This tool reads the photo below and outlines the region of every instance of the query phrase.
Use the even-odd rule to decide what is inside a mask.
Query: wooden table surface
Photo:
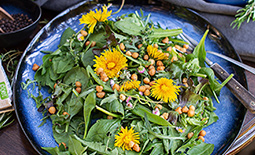
[[[14,116],[15,121],[9,126],[5,128],[0,130],[0,155],[36,155],[37,153],[33,148],[27,139],[18,123],[15,113]],[[246,73],[249,89],[252,93],[253,94],[255,94],[255,75],[249,72],[246,72]],[[54,17],[58,13],[46,10],[43,10],[43,14],[41,20],[45,19],[49,20]],[[248,146],[248,147],[241,151],[240,155],[245,155],[241,152],[245,152],[247,148],[251,147],[251,145],[253,145],[255,149],[255,142],[254,145],[253,143]],[[244,63],[249,65],[255,67],[255,63],[246,61]],[[26,42],[21,45],[21,49],[25,47],[25,45],[29,42]],[[37,31],[39,31],[40,27],[44,26],[40,24]],[[252,117],[253,115],[249,116]]]

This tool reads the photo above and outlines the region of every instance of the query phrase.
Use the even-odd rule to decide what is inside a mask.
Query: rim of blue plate
[[[54,18],[39,31],[29,44],[23,54],[18,64],[14,78],[13,91],[13,103],[15,108],[15,112],[19,123],[23,132],[32,146],[37,152],[38,154],[42,154],[42,153],[36,146],[36,145],[31,139],[29,135],[24,128],[24,127],[20,119],[20,115],[17,109],[16,96],[16,84],[19,70],[22,63],[22,61],[26,56],[27,52],[30,51],[30,50],[46,29],[50,27],[57,20],[68,14],[69,12],[73,11],[81,6],[91,2],[94,0],[86,0],[84,1],[79,3],[67,9],[59,14]],[[213,33],[217,32],[224,41],[224,45],[225,43],[227,47],[231,51],[234,57],[239,61],[241,61],[240,57],[226,38],[218,29],[213,26],[203,17],[196,12],[190,9],[185,8],[177,6],[171,4],[172,7],[180,8],[189,13],[193,16],[197,18],[199,18],[204,22],[206,26],[209,26],[209,28]],[[244,121],[242,121],[242,123],[238,125],[239,131],[237,131],[236,136],[229,139],[229,140],[228,144],[222,147],[217,153],[218,154],[224,154],[227,152],[228,148],[232,146],[235,140],[239,134],[240,132],[241,126],[243,125]],[[242,85],[247,88],[247,82],[245,73],[244,72],[243,79],[241,82]],[[241,120],[244,120],[246,113],[246,109],[244,109],[243,112],[243,119]]]

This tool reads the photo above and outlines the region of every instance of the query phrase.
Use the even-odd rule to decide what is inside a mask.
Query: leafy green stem
[[[122,116],[112,113],[96,105],[96,109],[106,114],[117,118],[121,118]]]

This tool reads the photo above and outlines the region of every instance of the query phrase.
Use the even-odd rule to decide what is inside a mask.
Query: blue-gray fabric
[[[250,21],[249,23],[244,22],[238,30],[237,29],[233,29],[230,25],[235,19],[235,15],[237,10],[241,9],[241,7],[229,5],[212,3],[206,2],[203,0],[165,0],[171,3],[189,8],[190,8],[196,11],[204,17],[213,25],[221,31],[227,38],[239,54],[243,60],[248,60],[254,62],[255,62],[255,22]]]

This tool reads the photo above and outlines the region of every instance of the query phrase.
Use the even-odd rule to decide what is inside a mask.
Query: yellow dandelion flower
[[[129,81],[124,82],[121,87],[120,90],[123,91],[127,91],[132,89],[136,89],[140,87],[139,86],[141,82],[139,81],[131,80],[127,80]]]
[[[167,59],[168,58],[164,53],[160,52],[159,52],[157,48],[152,46],[153,45],[148,45],[147,48],[147,52],[149,56],[155,59],[160,60]]]
[[[127,60],[125,56],[116,49],[114,47],[113,49],[105,50],[104,53],[102,53],[100,57],[95,56],[96,59],[94,59],[95,63],[94,68],[95,66],[95,72],[96,72],[98,68],[103,68],[103,70],[109,78],[118,77],[120,73],[120,70],[128,66],[126,62],[127,62]]]
[[[152,95],[154,97],[159,100],[160,99],[164,101],[165,102],[172,102],[176,100],[177,99],[177,95],[179,95],[180,89],[179,91],[180,86],[177,86],[173,84],[174,82],[172,79],[162,78],[158,79],[157,79],[151,89]]]
[[[97,22],[104,22],[108,20],[107,18],[110,16],[112,11],[108,11],[107,8],[107,6],[103,6],[103,12],[100,8],[100,10],[95,9],[97,10],[95,12],[91,10],[90,11],[90,12],[85,15],[82,15],[82,18],[78,19],[80,20],[80,24],[87,24],[89,28],[89,33],[93,33],[94,29],[95,25],[96,27]]]
[[[121,128],[121,132],[117,133],[120,135],[115,135],[115,143],[114,145],[118,147],[122,147],[123,150],[131,150],[131,147],[129,145],[130,141],[132,141],[137,144],[140,144],[139,140],[140,138],[138,132],[135,133],[133,128],[132,126],[130,130],[127,129],[127,126],[124,130],[124,128]]]

